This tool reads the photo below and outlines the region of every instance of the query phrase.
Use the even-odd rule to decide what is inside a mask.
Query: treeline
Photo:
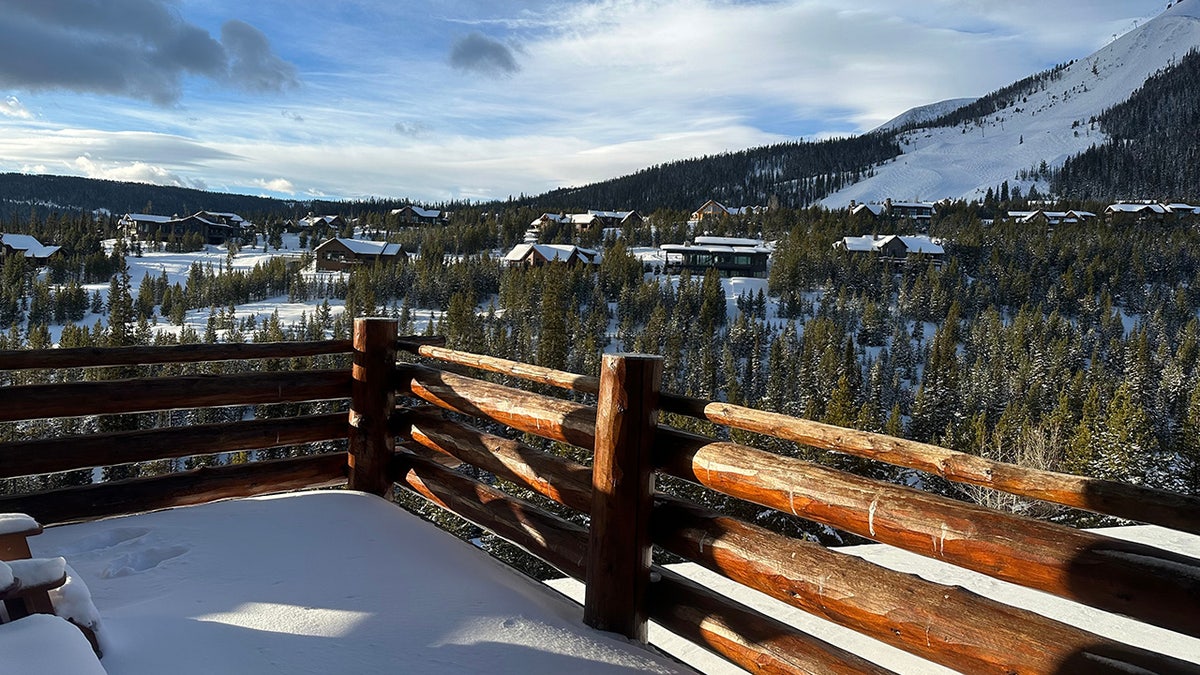
[[[1200,86],[1200,54],[1193,49],[1175,64],[1151,77],[1128,100],[1109,109],[1097,118],[1101,129],[1110,137],[1106,142],[1066,161],[1062,167],[1053,173],[1052,186],[1055,193],[1072,198],[1095,198],[1105,195],[1143,199],[1200,200],[1200,134],[1195,133],[1200,121],[1200,102],[1195,94]]]
[[[873,134],[819,141],[795,141],[653,166],[630,175],[581,187],[555,190],[535,198],[527,198],[523,203],[555,203],[581,208],[593,208],[599,203],[647,211],[657,208],[694,209],[712,197],[730,206],[777,204],[791,207],[806,206],[870,174],[873,167],[900,154],[901,150],[893,134]]]

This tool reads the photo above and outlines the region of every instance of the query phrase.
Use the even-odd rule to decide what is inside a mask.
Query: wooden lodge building
[[[44,245],[32,235],[0,233],[0,259],[16,255],[24,257],[27,261],[39,266],[47,263],[51,257],[57,254],[61,247]]]
[[[507,266],[519,266],[538,267],[552,263],[559,263],[569,265],[598,265],[600,261],[600,252],[572,245],[553,244],[523,243],[516,246],[505,255],[502,262]]]
[[[407,255],[400,244],[342,238],[328,239],[314,249],[317,271],[341,272],[365,265],[372,265],[378,262],[391,262],[406,259]]]
[[[685,269],[694,274],[702,275],[710,269],[716,269],[722,277],[738,277],[767,278],[769,258],[772,250],[760,240],[728,237],[696,236],[693,245],[681,244],[665,244],[660,246],[665,262],[665,270],[669,273],[677,273]]]
[[[201,211],[192,215],[184,217],[134,213],[126,213],[118,223],[128,237],[144,240],[166,240],[173,236],[178,240],[190,234],[199,235],[206,244],[219,245],[231,240],[240,241],[252,225],[235,213]]]
[[[937,266],[942,263],[945,253],[944,248],[940,242],[925,235],[883,235],[846,236],[833,245],[835,249],[858,253],[878,253],[884,262],[896,264],[905,264],[920,256],[927,260],[932,260]]]

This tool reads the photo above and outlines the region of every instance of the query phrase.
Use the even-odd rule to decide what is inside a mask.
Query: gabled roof
[[[1106,212],[1121,213],[1139,213],[1143,211],[1149,211],[1156,214],[1164,214],[1168,211],[1165,206],[1155,203],[1147,204],[1117,203],[1109,205],[1106,209]]]
[[[867,212],[875,216],[883,215],[884,209],[884,205],[880,204],[859,204],[851,209],[851,214],[858,215]]]
[[[175,218],[170,216],[136,213],[127,213],[122,219],[134,222],[167,223]]]
[[[513,263],[522,261],[535,252],[548,261],[569,261],[572,255],[576,255],[585,262],[592,263],[598,262],[600,252],[571,245],[557,244],[546,244],[524,243],[516,246],[505,255],[504,261]]]
[[[36,238],[30,235],[0,233],[0,243],[16,251],[22,251],[25,258],[47,258],[59,250],[61,246],[49,246],[41,244]]]
[[[873,235],[864,235],[862,236],[849,236],[834,244],[835,248],[842,248],[847,251],[858,252],[868,252],[881,250],[890,240],[897,239],[903,243],[909,253],[936,255],[941,255],[945,252],[940,242],[925,235],[888,235],[880,237]]]
[[[357,255],[394,256],[403,252],[402,245],[397,243],[350,239],[337,237],[322,243],[318,249],[334,241],[338,242]]]

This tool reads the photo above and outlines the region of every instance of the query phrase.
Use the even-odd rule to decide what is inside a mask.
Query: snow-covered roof
[[[855,215],[861,214],[865,211],[877,216],[881,215],[884,211],[884,205],[880,204],[858,204],[851,209],[851,213]]]
[[[1143,211],[1149,211],[1156,214],[1164,214],[1168,211],[1163,205],[1155,203],[1147,204],[1123,203],[1110,204],[1106,209],[1106,212],[1123,213],[1139,213]]]
[[[944,249],[939,241],[924,235],[888,235],[884,236],[868,235],[848,236],[835,243],[834,247],[853,252],[868,252],[881,250],[887,243],[894,239],[900,240],[904,245],[909,253],[936,255],[944,255]]]
[[[937,255],[944,254],[944,249],[940,243],[927,236],[921,235],[897,235],[896,237],[902,241],[910,253]]]
[[[745,247],[763,247],[763,240],[756,239],[729,237],[707,236],[695,236],[694,241],[697,246],[722,246]]]
[[[245,222],[243,218],[238,214],[227,212],[222,212],[202,211],[200,213],[235,222]]]
[[[570,218],[566,216],[557,214],[545,213],[531,222],[531,226],[534,227],[538,226],[544,221],[557,222],[561,223],[570,222]]]
[[[161,223],[165,223],[175,219],[173,216],[167,216],[150,214],[136,213],[128,213],[123,216],[122,220],[130,222],[140,222]]]
[[[596,250],[581,248],[573,245],[524,243],[516,246],[506,254],[503,260],[507,262],[519,262],[524,260],[534,251],[548,261],[568,261],[573,254],[588,262],[598,262],[599,254]]]
[[[50,246],[41,244],[36,238],[30,235],[0,233],[0,241],[3,245],[22,252],[26,258],[47,258],[59,250],[61,246]]]
[[[331,240],[338,242],[357,255],[366,255],[395,256],[402,252],[402,245],[397,243],[381,242],[374,241],[343,238],[338,237]]]
[[[633,211],[613,211],[593,210],[589,210],[588,214],[599,217],[619,220],[623,220],[630,215]]]

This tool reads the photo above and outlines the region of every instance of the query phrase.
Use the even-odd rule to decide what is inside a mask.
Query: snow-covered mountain
[[[904,112],[873,130],[874,131],[889,131],[901,128],[907,125],[930,122],[973,102],[978,99],[972,98],[955,98],[916,107]]]
[[[1005,181],[1026,191],[1035,181],[1015,179],[1022,170],[1036,169],[1044,162],[1050,167],[1060,166],[1065,160],[1106,139],[1090,120],[1111,106],[1123,102],[1153,74],[1171,65],[1192,49],[1200,47],[1200,0],[1180,0],[1154,19],[1059,72],[1031,91],[1018,95],[1011,105],[975,120],[950,126],[919,128],[900,135],[903,154],[877,168],[874,174],[825,198],[821,203],[832,208],[844,207],[852,200],[862,202],[881,201],[886,198],[929,201],[945,198],[977,199]],[[897,118],[901,124],[888,123],[893,128],[922,117],[916,109]],[[1042,181],[1039,190],[1048,188]]]

